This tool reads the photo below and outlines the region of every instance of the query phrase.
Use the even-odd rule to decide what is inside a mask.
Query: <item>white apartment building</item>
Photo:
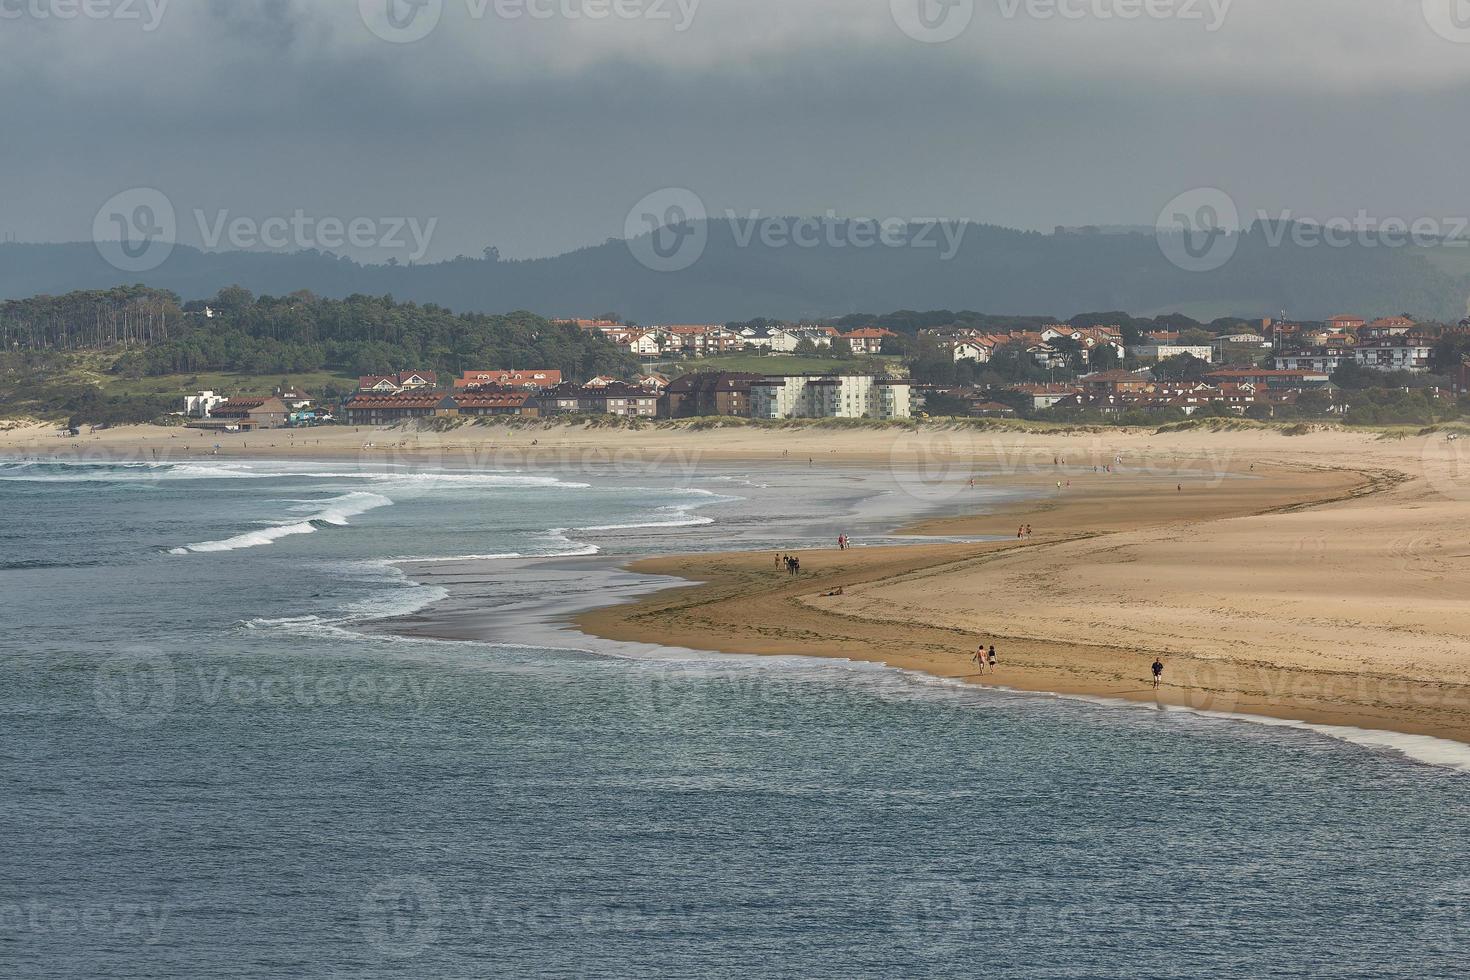
[[[209,418],[215,408],[228,402],[228,398],[217,394],[212,391],[200,391],[197,396],[186,396],[185,401],[184,415],[195,418]]]
[[[1403,370],[1421,373],[1428,371],[1433,345],[1427,341],[1407,336],[1397,335],[1360,343],[1355,350],[1356,362],[1364,368],[1380,370]]]
[[[911,382],[905,379],[880,379],[870,376],[773,376],[751,383],[751,417],[765,419],[808,418],[864,418],[883,419],[908,418],[912,415]]]
[[[1215,348],[1210,345],[1141,344],[1128,348],[1130,355],[1143,360],[1153,359],[1162,360],[1187,354],[1210,364],[1214,358]]]
[[[1318,372],[1328,374],[1334,373],[1342,363],[1355,360],[1354,349],[1330,347],[1279,353],[1272,358],[1275,367],[1282,370]]]

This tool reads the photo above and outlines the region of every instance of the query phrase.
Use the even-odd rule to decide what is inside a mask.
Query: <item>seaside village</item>
[[[1139,368],[1084,371],[1070,380],[981,387],[945,387],[885,374],[850,373],[839,366],[826,374],[697,370],[672,378],[653,369],[636,377],[567,378],[551,369],[475,370],[447,380],[423,370],[360,378],[355,394],[322,405],[300,390],[284,387],[268,397],[230,397],[207,390],[185,400],[184,413],[191,427],[236,432],[334,423],[378,426],[431,417],[545,417],[577,415],[674,419],[719,416],[774,420],[823,418],[890,420],[924,416],[936,394],[973,417],[1013,417],[1019,410],[1082,409],[1108,414],[1176,409],[1189,416],[1208,405],[1263,419],[1311,392],[1331,392],[1333,374],[1346,362],[1375,371],[1427,372],[1436,336],[1404,316],[1368,320],[1346,315],[1309,324],[1263,319],[1259,330],[1214,338],[1210,344],[1186,344],[1176,332],[1149,333],[1129,345],[1118,327],[1053,325],[1040,330],[994,333],[958,328],[924,331],[918,336],[960,362],[983,366],[1006,349],[1021,353],[1043,369],[1128,359]],[[678,363],[736,353],[763,353],[778,368],[781,356],[842,345],[854,355],[881,355],[898,334],[875,327],[844,332],[822,325],[735,329],[718,325],[674,325],[639,328],[606,320],[559,321],[599,334],[647,364]],[[1210,367],[1188,379],[1164,380],[1151,367],[1185,355]],[[1446,398],[1470,391],[1470,365],[1462,365]]]

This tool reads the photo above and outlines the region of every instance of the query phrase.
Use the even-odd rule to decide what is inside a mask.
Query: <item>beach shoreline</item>
[[[904,533],[995,538],[984,542],[933,542],[802,553],[802,578],[785,578],[771,553],[728,552],[655,557],[623,562],[632,574],[662,576],[657,589],[566,617],[567,625],[592,638],[723,653],[814,657],[876,663],[982,686],[1470,741],[1470,613],[1459,598],[1470,583],[1470,469],[1444,437],[1390,440],[1339,430],[1288,438],[1276,430],[1072,433],[918,431],[883,435],[836,431],[500,430],[487,426],[465,450],[448,435],[392,431],[404,444],[387,449],[353,447],[360,433],[336,432],[327,453],[301,439],[291,455],[261,439],[260,456],[277,459],[349,457],[404,466],[508,465],[673,466],[710,461],[880,467],[944,492],[963,511],[967,473],[1025,496],[984,512],[908,521]],[[101,455],[138,453],[162,431],[109,433],[91,450]],[[982,642],[1000,650],[999,671],[979,677],[968,656]],[[1156,693],[1147,675],[1154,656],[1165,661],[1165,683]],[[415,634],[434,635],[432,606],[416,615]],[[431,570],[418,564],[404,569],[415,580]]]

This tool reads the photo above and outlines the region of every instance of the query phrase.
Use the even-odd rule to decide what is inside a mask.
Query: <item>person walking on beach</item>
[[[994,645],[990,645],[987,656],[989,670],[992,674],[996,672],[997,668],[997,654]]]
[[[793,576],[799,576],[800,572],[800,561],[799,557],[793,557],[792,562],[792,570]]]
[[[986,659],[986,648],[984,643],[982,642],[970,659],[977,667],[979,674],[983,675],[985,671]]]
[[[1160,660],[1156,659],[1152,666],[1153,684],[1155,689],[1160,687],[1164,670],[1164,666]]]
[[[779,553],[775,555],[775,567],[778,569],[782,566],[783,558]]]

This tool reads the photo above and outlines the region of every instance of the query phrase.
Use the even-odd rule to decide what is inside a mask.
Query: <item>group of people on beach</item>
[[[799,557],[792,555],[778,555],[776,557],[776,567],[780,568],[783,564],[788,574],[792,576],[799,576],[800,572],[800,561]]]
[[[839,546],[839,550],[844,551],[848,549],[850,542],[849,537],[845,534],[840,534],[837,540]]]
[[[1021,526],[1018,530],[1017,539],[1029,539],[1032,535],[1032,527],[1029,523]]]

